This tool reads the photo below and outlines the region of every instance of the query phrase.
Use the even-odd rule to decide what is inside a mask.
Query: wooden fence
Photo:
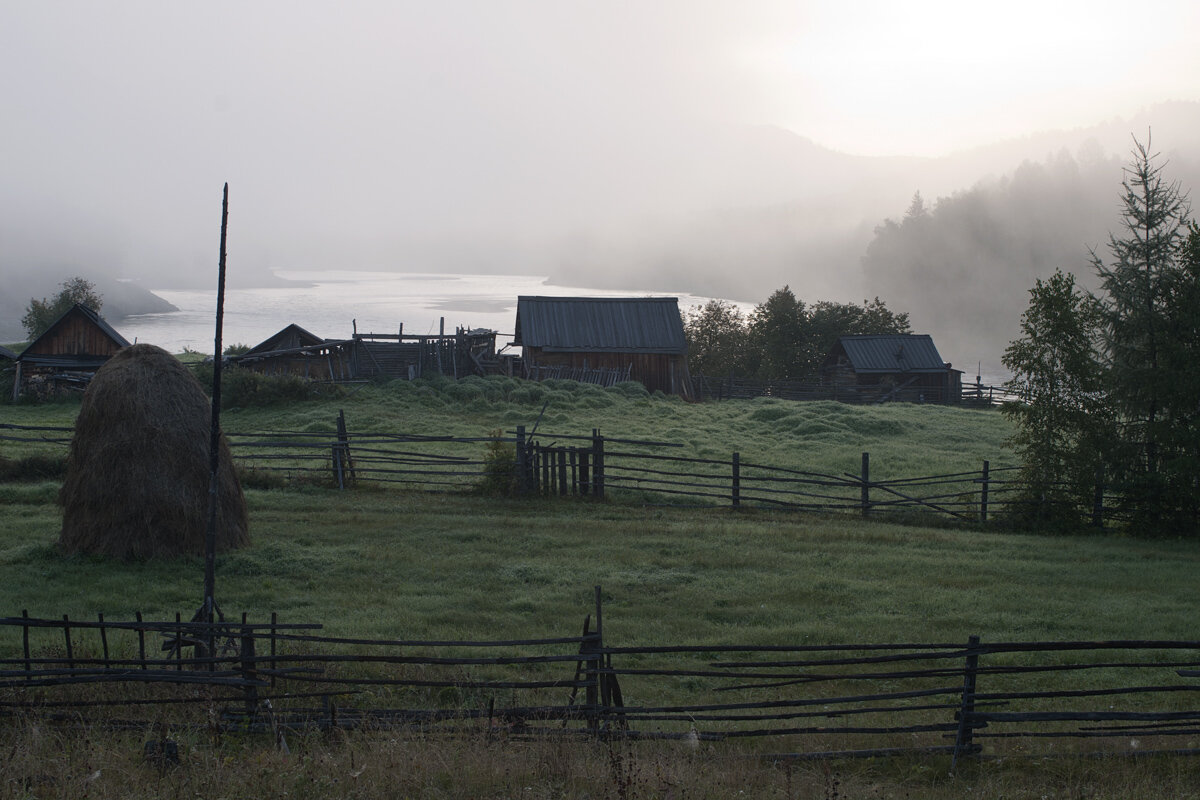
[[[962,757],[1038,754],[1041,741],[1055,741],[1056,752],[1195,752],[1190,744],[1199,733],[1200,641],[989,642],[973,635],[966,642],[772,645],[736,644],[617,646],[605,639],[600,587],[580,634],[512,641],[446,641],[350,638],[318,635],[319,625],[235,622],[125,621],[0,618],[0,721],[16,722],[34,716],[67,723],[135,728],[219,728],[273,733],[280,742],[289,730],[344,728],[409,728],[428,733],[521,737],[545,736],[674,739],[689,743],[770,738],[773,758],[847,757],[927,752]]]
[[[851,404],[874,404],[892,401],[896,387],[888,385],[864,386],[850,384],[842,385],[812,380],[777,379],[773,380],[728,376],[722,377],[698,375],[692,377],[693,395],[698,400],[723,400],[768,397],[797,401],[831,400]],[[948,404],[981,407],[997,406],[1018,397],[1004,387],[975,382],[962,384],[960,389],[950,394],[938,387],[922,387],[919,392],[922,402],[934,404]],[[908,398],[912,394],[911,390],[901,395]]]
[[[466,437],[349,431],[343,414],[339,413],[331,432],[227,433],[231,448],[245,482],[277,480],[320,483],[346,489],[363,482],[430,491],[473,491],[496,486],[495,478],[508,470],[516,493],[604,498],[615,494],[638,498],[645,503],[852,513],[866,517],[889,515],[923,515],[965,523],[988,524],[1003,512],[1017,511],[1030,502],[1017,479],[1017,468],[982,462],[978,470],[932,475],[879,479],[868,452],[864,452],[855,472],[825,473],[763,464],[736,451],[722,459],[679,456],[680,444],[603,436],[597,429],[588,436],[528,432],[523,426],[501,436]],[[28,427],[0,424],[0,438],[57,447],[69,443],[70,428]],[[1114,517],[1119,501],[1098,476],[1086,522],[1099,528]],[[511,462],[505,463],[487,450],[494,445],[511,448]]]

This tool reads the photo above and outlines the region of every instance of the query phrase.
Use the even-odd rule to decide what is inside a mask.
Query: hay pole
[[[225,182],[223,192],[219,254],[217,303],[215,321],[214,360],[211,407],[209,504],[205,548],[204,600],[200,615],[202,622],[214,623],[215,601],[215,559],[218,494],[220,394],[222,363],[222,331],[226,270],[226,252],[228,209],[228,183]],[[215,650],[215,636],[210,632],[208,645],[210,654]]]

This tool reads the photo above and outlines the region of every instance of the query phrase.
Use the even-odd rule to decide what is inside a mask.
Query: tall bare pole
[[[218,498],[218,484],[220,422],[222,355],[222,332],[226,269],[226,250],[229,186],[225,183],[223,193],[219,259],[218,287],[215,329],[211,412],[209,509],[205,545],[205,573],[203,621],[210,623],[214,622],[215,602],[215,559]]]

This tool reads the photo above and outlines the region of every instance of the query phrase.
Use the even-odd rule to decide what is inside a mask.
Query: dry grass
[[[178,765],[161,766],[144,758],[143,744],[162,735],[154,731],[122,732],[22,723],[0,727],[4,764],[0,796],[6,798],[270,798],[612,798],[622,800],[637,798],[840,798],[1061,798],[1200,797],[1200,760],[1177,757],[985,761],[961,764],[953,776],[947,758],[840,761],[778,762],[730,745],[692,747],[677,743],[568,742],[557,740],[519,741],[484,736],[447,740],[383,731],[338,732],[289,738],[287,753],[262,736],[227,736],[216,740],[205,732],[170,733],[181,753]]]

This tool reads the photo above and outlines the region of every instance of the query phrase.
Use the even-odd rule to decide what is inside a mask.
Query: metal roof
[[[889,335],[864,335],[839,337],[838,343],[856,372],[900,373],[905,372],[944,372],[947,368],[929,334],[893,334]]]
[[[649,353],[686,353],[686,342],[676,297],[617,298],[601,297],[560,297],[520,296],[518,301],[514,344],[552,351],[640,352]]]
[[[11,350],[3,346],[0,346],[0,358],[3,358],[11,360],[17,360],[17,354]]]

